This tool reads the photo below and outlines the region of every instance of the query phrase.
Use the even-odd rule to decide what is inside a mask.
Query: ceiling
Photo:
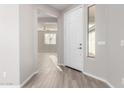
[[[49,17],[47,18],[51,17],[56,18],[56,16],[49,14],[51,13],[43,12],[42,10],[38,9],[37,11],[38,17]]]
[[[39,12],[38,15],[38,17],[52,17],[46,13]]]
[[[72,5],[73,4],[50,4],[48,5],[60,11],[62,11]]]
[[[67,8],[71,6],[73,4],[45,4],[47,5],[58,10],[58,11],[62,11]],[[51,17],[56,18],[56,17],[46,12],[44,12],[39,9],[38,10],[38,17]]]

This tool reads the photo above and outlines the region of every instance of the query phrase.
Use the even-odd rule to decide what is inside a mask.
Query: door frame
[[[69,13],[76,10],[80,8],[82,8],[83,18],[82,19],[84,19],[84,9],[83,8],[84,8],[84,5],[80,5],[75,7],[76,7],[69,10],[67,12],[65,12],[63,17],[64,17],[64,22],[63,23],[64,23],[64,37],[63,38],[64,38],[64,62],[63,62],[64,66],[66,66],[66,57],[67,55],[66,55],[66,51],[65,48],[66,48],[66,42],[65,41],[66,41],[66,37],[65,36],[66,36],[66,30],[65,30],[66,25],[65,24],[66,23],[65,15],[67,15]],[[81,70],[83,72],[84,71],[84,61],[83,61],[83,63],[82,63],[82,70]],[[83,52],[83,60],[84,60],[85,57],[85,53]],[[84,23],[83,20],[82,20],[82,27]],[[85,45],[82,46],[83,47],[83,49],[86,49],[84,48],[85,47]],[[81,28],[84,30],[84,27]],[[84,39],[83,42],[84,42]],[[83,38],[85,38],[83,37]],[[84,36],[84,35],[83,35]]]

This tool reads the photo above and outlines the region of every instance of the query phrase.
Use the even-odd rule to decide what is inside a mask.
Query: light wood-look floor
[[[109,88],[109,86],[103,82],[95,79],[91,77],[87,76],[80,72],[72,69],[68,67],[61,66],[57,66],[56,61],[57,63],[57,60],[54,55],[46,54],[40,54],[39,57],[39,73],[36,75],[32,77],[26,85],[24,85],[24,88]]]

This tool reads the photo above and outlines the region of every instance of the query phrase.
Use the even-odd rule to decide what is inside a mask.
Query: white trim
[[[20,86],[18,85],[0,85],[0,88],[20,88]]]
[[[22,88],[33,76],[39,73],[39,71],[37,71],[33,73],[20,85],[20,88]]]
[[[114,88],[114,87],[111,83],[104,79],[96,76],[92,74],[86,72],[82,72],[82,73],[91,77],[99,80],[102,81],[108,85],[112,88]]]
[[[70,9],[69,10],[64,12],[64,15],[68,15],[67,14],[76,10],[80,8],[84,9],[82,8],[85,6],[81,5],[79,5],[75,7]]]

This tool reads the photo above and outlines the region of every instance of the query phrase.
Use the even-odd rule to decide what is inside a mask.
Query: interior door
[[[83,71],[83,9],[81,8],[77,8],[75,9],[70,11],[64,15],[64,63],[65,65],[81,71]]]

